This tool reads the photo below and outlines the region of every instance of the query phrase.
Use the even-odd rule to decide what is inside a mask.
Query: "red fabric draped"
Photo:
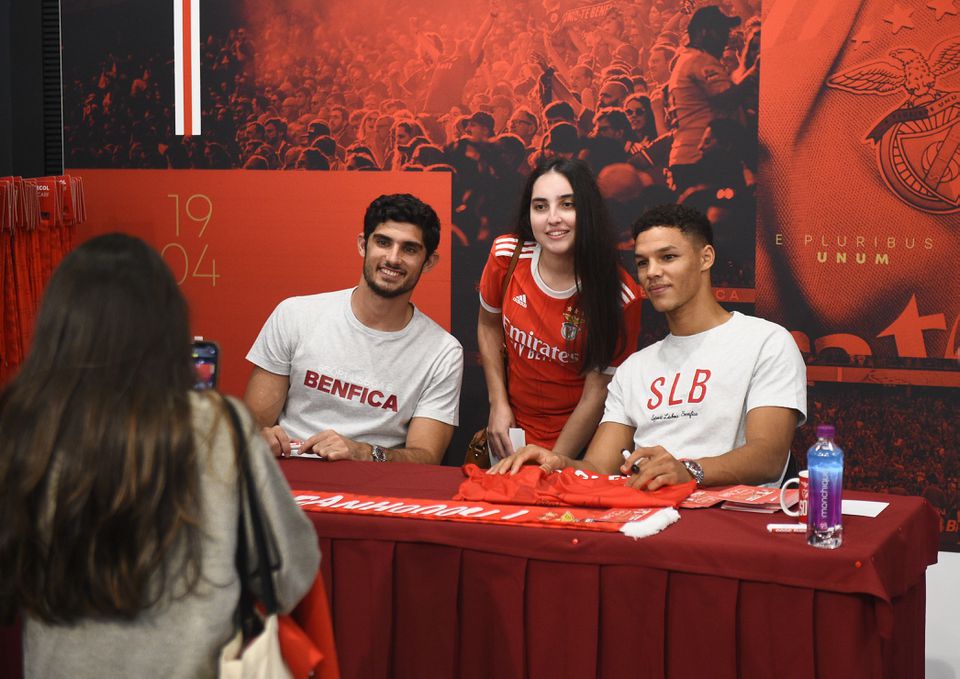
[[[45,286],[53,271],[72,247],[75,228],[85,217],[81,182],[76,178],[66,176],[31,179],[0,177],[0,279],[4,293],[0,301],[0,315],[3,321],[3,330],[0,336],[0,385],[14,374],[25,357],[30,345],[35,319]]]

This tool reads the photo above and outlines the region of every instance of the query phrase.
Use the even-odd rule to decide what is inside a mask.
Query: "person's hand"
[[[542,71],[546,71],[549,67],[546,57],[541,53],[534,49],[529,52],[528,57],[528,63],[537,67]]]
[[[636,464],[639,471],[631,476],[626,485],[641,490],[653,491],[665,485],[673,485],[687,482],[692,479],[691,474],[681,462],[661,446],[637,448],[620,467],[621,474],[632,475],[631,467]]]
[[[745,70],[739,81],[740,83],[756,81],[759,77],[760,57],[759,54],[749,68]]]
[[[534,445],[526,445],[514,454],[502,460],[489,469],[486,473],[493,474],[506,474],[515,475],[526,464],[537,464],[547,473],[560,469],[565,466],[568,459],[540,446]]]
[[[300,454],[315,454],[323,459],[331,461],[347,459],[366,461],[371,460],[371,445],[354,441],[332,430],[325,430],[310,437],[304,441],[301,447]]]
[[[289,436],[278,424],[274,426],[262,428],[261,433],[269,446],[272,453],[275,457],[287,457],[291,455],[290,446],[291,440]]]
[[[489,449],[497,460],[501,460],[514,452],[509,437],[509,428],[515,427],[515,420],[511,409],[507,403],[497,405],[491,405],[487,428],[487,441]]]

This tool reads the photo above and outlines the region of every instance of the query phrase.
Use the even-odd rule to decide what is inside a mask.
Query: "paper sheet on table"
[[[842,515],[861,516],[872,518],[877,516],[887,507],[889,503],[885,502],[854,500],[848,500],[842,500]]]

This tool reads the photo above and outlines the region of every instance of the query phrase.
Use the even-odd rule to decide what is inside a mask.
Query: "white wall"
[[[940,552],[938,563],[928,569],[926,575],[927,616],[926,621],[926,679],[960,679],[960,553]]]

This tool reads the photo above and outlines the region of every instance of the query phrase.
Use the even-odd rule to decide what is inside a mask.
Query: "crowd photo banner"
[[[798,431],[794,451],[802,462],[816,422],[833,420],[848,452],[848,487],[923,494],[942,512],[944,549],[958,549],[957,428],[950,415],[958,404],[956,277],[940,271],[956,253],[956,150],[952,35],[960,34],[960,23],[949,2],[840,2],[769,0],[593,2],[584,0],[448,3],[432,0],[160,0],[62,0],[66,167],[105,188],[112,180],[146,189],[152,216],[142,216],[134,196],[119,210],[107,205],[117,197],[91,188],[89,233],[113,227],[147,235],[184,283],[199,334],[226,341],[225,386],[236,394],[248,371],[241,358],[272,305],[285,296],[345,287],[356,281],[355,238],[364,201],[388,191],[428,192],[441,217],[447,269],[431,272],[422,282],[447,288],[415,297],[428,314],[449,328],[466,349],[461,424],[444,462],[460,465],[469,435],[487,421],[487,396],[477,350],[478,282],[494,237],[515,230],[521,191],[532,164],[546,155],[577,155],[592,167],[619,234],[624,266],[634,273],[630,225],[647,207],[675,201],[701,209],[714,224],[718,257],[712,280],[723,305],[780,322],[791,330],[808,360],[811,399],[809,424]],[[671,68],[686,42],[690,16],[708,3],[739,19],[720,62],[731,79],[747,83],[735,114],[701,129],[672,115]],[[241,281],[237,274],[211,280],[196,231],[208,202],[213,201],[208,256],[218,252],[217,266],[262,266],[241,296],[212,289]],[[665,320],[646,305],[640,347],[665,335]],[[883,60],[886,80],[865,79],[884,92],[869,93],[857,73]],[[682,135],[696,155],[681,161],[670,145]],[[670,168],[689,162],[697,171],[681,186]],[[171,237],[176,202],[187,236]],[[904,79],[925,64],[924,86]],[[917,206],[908,201],[929,187]]]

